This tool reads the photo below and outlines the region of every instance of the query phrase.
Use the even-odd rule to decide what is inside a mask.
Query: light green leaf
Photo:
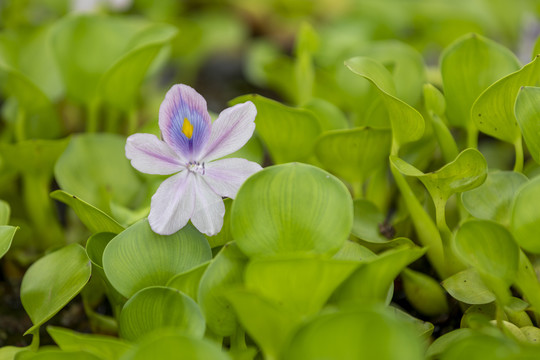
[[[513,235],[517,243],[525,250],[536,254],[540,254],[540,244],[537,239],[538,230],[540,225],[540,209],[537,205],[540,200],[540,178],[537,177],[531,180],[518,191],[514,200],[511,218],[511,222],[510,227]]]
[[[1,200],[0,201],[0,226],[4,225],[8,225],[10,217],[11,211],[11,209],[9,203],[5,201]]]
[[[384,224],[386,216],[380,212],[380,210],[371,201],[363,199],[355,199],[353,203],[354,209],[354,215],[353,226],[351,232],[353,235],[364,241],[375,243],[387,243],[389,239],[382,235],[380,231],[380,226]]]
[[[13,238],[15,234],[15,233],[19,228],[19,227],[4,225],[0,225],[0,258],[2,258],[7,252],[11,246]]]
[[[436,359],[440,358],[441,354],[445,353],[453,344],[461,339],[472,335],[473,330],[466,328],[461,328],[450,332],[445,334],[438,338],[431,344],[427,350],[426,355],[427,359]]]
[[[429,84],[424,84],[423,90],[424,100],[424,104],[427,111],[431,113],[440,117],[440,118],[444,117],[446,110],[446,101],[444,96],[434,85],[427,83]]]
[[[151,332],[158,329],[169,328],[174,329],[188,336],[196,338],[202,338],[205,330],[205,320],[197,304],[188,296],[175,289],[164,287],[152,286],[139,291],[128,300],[124,306],[120,314],[119,323],[119,328],[121,337],[131,341],[134,341]]]
[[[464,223],[458,230],[455,236],[455,248],[457,253],[461,259],[476,269],[482,278],[482,280],[498,297],[497,289],[492,288],[491,279],[496,279],[496,281],[504,284],[509,285],[514,281],[518,269],[519,255],[519,248],[508,230],[502,226],[494,222],[483,220],[471,220]]]
[[[298,163],[293,163],[269,167],[251,176],[241,187],[233,204],[231,215],[231,231],[240,249],[249,256],[255,256],[303,252],[332,254],[339,250],[349,235],[353,218],[352,199],[346,187],[335,177],[316,167]],[[266,229],[262,233],[259,229]]]
[[[438,282],[428,275],[407,268],[402,271],[401,276],[403,283],[403,288],[408,299],[412,306],[421,313],[428,316],[434,316],[443,314],[449,311],[448,305],[446,299],[446,295],[444,290]]]
[[[109,232],[117,234],[123,231],[124,229],[121,225],[108,215],[97,208],[73,195],[61,190],[57,190],[49,194],[52,198],[66,204],[71,207],[85,226],[93,233],[105,232]]]
[[[21,301],[33,324],[33,325],[25,334],[31,333],[57,313],[74,297],[78,294],[90,279],[91,271],[91,264],[83,248],[77,244],[72,244],[49,254],[32,264],[23,277],[21,288]]]
[[[72,137],[68,147],[56,163],[54,170],[55,177],[62,190],[74,195],[96,207],[108,213],[110,200],[123,205],[129,205],[141,188],[141,182],[125,156],[125,138],[117,135],[101,133],[103,134],[83,134]]]
[[[423,359],[424,350],[419,337],[412,326],[397,318],[384,308],[371,308],[361,310],[341,312],[321,315],[305,325],[297,332],[285,352],[283,359],[287,360],[300,359],[323,359],[334,360],[343,359],[418,360]]]
[[[101,360],[101,358],[84,351],[64,351],[59,349],[55,347],[45,347],[36,352],[32,351],[28,351],[20,352],[15,356],[15,360]]]
[[[347,118],[343,112],[337,106],[332,103],[322,99],[316,98],[312,98],[309,102],[305,103],[302,107],[307,110],[311,111],[315,115],[319,121],[320,128],[323,133],[327,131],[334,130],[345,129],[349,127],[349,124]]]
[[[208,261],[197,266],[191,269],[177,275],[173,277],[167,282],[166,286],[171,288],[176,289],[187,295],[197,302],[198,302],[198,293],[200,281],[202,277],[209,265],[211,261]]]
[[[147,220],[143,220],[126,229],[108,243],[103,254],[103,267],[107,278],[117,291],[128,298],[145,287],[165,285],[174,276],[211,259],[211,251],[205,238],[193,226],[188,225],[174,234],[166,236],[157,234],[152,231]]]
[[[533,61],[525,66],[520,70],[513,73],[501,79],[486,89],[478,98],[474,103],[471,110],[471,115],[478,129],[482,132],[503,141],[513,144],[521,140],[521,132],[515,117],[514,107],[516,102],[516,98],[521,87],[526,86],[535,86],[540,78],[540,61],[538,56]]]
[[[218,254],[212,261],[205,272],[200,281],[197,298],[206,319],[208,327],[216,334],[220,336],[229,336],[234,334],[238,325],[236,316],[225,296],[226,292],[232,287],[243,283],[243,274],[245,266],[248,260],[246,256],[240,251],[235,243],[229,243],[224,246]]]
[[[443,287],[447,290],[450,295],[459,301],[469,304],[486,304],[495,301],[495,296],[483,282],[477,271],[473,268],[470,268],[453,275],[442,282]]]
[[[384,130],[379,130],[367,128],[361,129],[339,130],[330,131],[323,133],[316,143],[315,148],[315,154],[325,169],[353,184],[357,183],[361,184],[374,172],[378,169],[387,165],[387,159],[390,153],[391,137],[391,132]],[[355,194],[359,196],[362,194]]]
[[[478,187],[472,190],[463,193],[462,198],[463,204],[467,211],[476,218],[498,222],[504,225],[508,225],[510,221],[513,200],[519,188],[527,182],[527,178],[520,173],[508,171],[489,172],[484,183]]]
[[[302,316],[313,316],[319,312],[332,293],[359,265],[359,261],[346,261],[309,256],[286,257],[254,259],[247,266],[245,272],[245,287],[258,293],[289,311]]]
[[[124,355],[120,360],[137,360],[160,359],[174,359],[180,356],[184,359],[195,360],[230,360],[229,356],[221,350],[221,347],[211,341],[189,337],[170,330],[163,330],[154,332],[145,337],[131,350]]]
[[[345,64],[351,71],[370,81],[378,90],[384,101],[392,126],[392,131],[394,146],[398,147],[404,144],[415,141],[420,139],[424,132],[424,120],[421,114],[409,105],[396,97],[396,92],[394,84],[390,74],[381,64],[369,58],[363,57],[356,57],[346,61]]]
[[[520,65],[515,55],[508,49],[488,39],[476,34],[470,34],[459,39],[445,49],[441,57],[441,71],[447,107],[447,113],[450,124],[454,126],[467,127],[471,124],[471,109],[474,102],[486,88],[504,76],[519,69]]]
[[[361,261],[369,259],[375,258],[377,255],[367,248],[353,241],[347,240],[341,249],[332,257],[333,259],[349,261]]]
[[[515,105],[515,115],[527,146],[531,155],[536,162],[540,164],[540,138],[538,135],[540,131],[540,123],[537,121],[540,115],[540,88],[536,87],[522,87],[518,94]]]
[[[47,140],[39,139],[22,141],[16,144],[0,143],[0,155],[2,157],[4,169],[14,170],[26,175],[37,176],[50,176],[57,161],[68,145],[68,138],[54,140]]]
[[[257,95],[246,95],[234,99],[229,103],[236,104],[251,101],[254,103],[257,109],[256,126],[257,131],[261,139],[268,149],[273,161],[277,164],[295,161],[305,161],[312,153],[316,138],[320,135],[321,129],[317,117],[310,111],[299,108],[292,108],[270,99]]]
[[[87,334],[79,333],[69,329],[49,326],[46,330],[62,350],[67,352],[74,351],[83,351],[96,356],[103,360],[116,360],[132,347],[128,343],[114,337],[96,334]]]

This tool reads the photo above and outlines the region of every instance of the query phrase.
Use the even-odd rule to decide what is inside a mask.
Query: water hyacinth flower
[[[172,87],[167,93],[159,111],[159,125],[163,141],[151,134],[134,134],[127,139],[126,148],[126,155],[135,169],[147,174],[173,175],[164,181],[152,197],[149,223],[154,232],[164,235],[170,235],[184,227],[190,219],[192,223],[199,231],[208,235],[214,235],[221,231],[225,209],[222,197],[234,198],[239,188],[248,177],[262,168],[259,164],[238,158],[219,159],[240,149],[252,137],[255,127],[256,106],[249,101],[226,109],[220,113],[217,119],[212,124],[205,99],[190,86],[179,84]]]

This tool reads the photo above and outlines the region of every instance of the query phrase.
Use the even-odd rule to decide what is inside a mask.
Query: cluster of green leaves
[[[158,133],[155,120],[142,128],[138,123],[155,118],[165,89],[160,82],[163,67],[172,65],[186,70],[176,78],[190,83],[204,59],[219,51],[235,48],[247,38],[247,28],[230,15],[210,10],[192,14],[179,1],[138,1],[133,5],[147,16],[72,15],[31,27],[18,27],[32,16],[33,1],[8,3],[0,17],[7,29],[0,34],[0,86],[3,96],[0,156],[0,212],[0,256],[6,264],[28,268],[21,282],[21,301],[33,324],[26,332],[33,337],[29,347],[1,347],[0,359],[145,359],[149,358],[232,359],[335,359],[358,358],[397,359],[536,359],[540,353],[540,284],[536,275],[540,261],[540,212],[534,204],[540,195],[539,169],[540,159],[540,94],[539,43],[534,47],[532,60],[523,66],[510,49],[475,33],[454,39],[465,31],[490,32],[507,41],[518,41],[514,24],[533,2],[522,1],[511,9],[496,2],[459,1],[468,15],[458,15],[442,0],[427,8],[424,2],[366,1],[347,17],[329,13],[327,2],[261,2],[256,8],[243,1],[233,4],[268,33],[281,17],[327,16],[330,20],[316,31],[307,24],[300,25],[291,57],[264,37],[250,46],[246,72],[253,84],[276,91],[289,105],[255,94],[236,97],[229,104],[251,101],[257,106],[256,135],[235,156],[270,165],[247,180],[234,200],[227,198],[223,231],[207,238],[190,225],[170,236],[153,234],[146,219],[151,197],[162,178],[136,173],[124,156],[125,136],[137,130]],[[47,323],[78,295],[94,333],[85,334],[49,325],[46,330],[58,346],[39,346]],[[430,42],[446,47],[436,68],[426,68],[423,56],[411,45],[395,40],[372,40],[395,37],[413,21],[424,21],[423,32],[409,42],[424,51]],[[433,341],[434,325],[444,316],[451,318],[442,335]],[[50,1],[48,15],[65,12],[59,1]],[[451,24],[449,32],[434,31],[441,22]],[[332,9],[346,8],[346,1],[332,1]],[[61,222],[54,204],[65,204]],[[106,314],[97,310],[105,303],[111,306]],[[50,191],[53,180],[61,190]]]

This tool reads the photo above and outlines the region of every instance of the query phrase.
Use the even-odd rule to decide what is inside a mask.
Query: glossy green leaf
[[[229,336],[234,334],[238,325],[236,315],[225,296],[226,292],[232,287],[243,283],[243,275],[244,269],[248,260],[235,243],[229,243],[224,246],[218,254],[212,261],[205,272],[200,281],[197,298],[206,319],[208,327],[216,334],[222,336]]]
[[[21,288],[21,301],[33,324],[26,334],[30,333],[47,321],[59,311],[74,297],[78,294],[90,279],[91,271],[91,264],[83,248],[77,244],[72,244],[49,254],[32,264],[23,277]]]
[[[521,251],[520,249],[518,272],[515,279],[515,285],[521,292],[530,304],[533,309],[537,314],[540,313],[540,283],[537,278],[536,272],[529,259],[522,249]]]
[[[333,292],[359,265],[358,261],[346,261],[309,256],[301,257],[286,257],[254,259],[247,266],[245,272],[245,287],[258,293],[292,312],[306,316],[311,316],[318,313]],[[310,289],[307,293],[304,289]]]
[[[129,48],[133,49],[124,55],[104,74],[98,87],[99,96],[103,99],[103,101],[122,110],[127,111],[131,110],[135,104],[140,86],[150,66],[164,46],[177,34],[178,30],[172,26],[163,24],[154,24],[146,28],[139,33]]]
[[[233,236],[242,252],[250,256],[306,252],[331,254],[337,252],[348,237],[352,224],[353,216],[352,199],[346,187],[335,177],[316,167],[298,163],[270,166],[250,177],[241,187],[233,204],[231,215],[231,229]],[[259,229],[266,229],[262,233]]]
[[[316,143],[315,148],[315,154],[325,169],[350,183],[362,183],[376,170],[386,166],[388,156],[390,155],[391,137],[391,133],[386,130],[379,130],[367,128],[361,129],[339,130],[330,131],[323,133]]]
[[[145,337],[131,350],[124,355],[120,360],[136,360],[159,359],[172,359],[179,358],[193,360],[230,360],[229,356],[221,350],[221,347],[211,341],[189,337],[170,330],[164,330],[152,333]]]
[[[145,287],[165,285],[174,276],[211,259],[211,251],[205,238],[193,226],[188,225],[174,234],[166,236],[157,234],[152,231],[147,220],[143,220],[126,229],[112,240],[108,244],[103,254],[103,267],[107,278],[117,291],[128,298]]]
[[[0,258],[2,258],[7,252],[11,246],[13,238],[16,232],[19,228],[14,226],[2,225],[0,225]]]
[[[361,265],[341,284],[332,297],[331,302],[344,306],[352,305],[362,303],[383,303],[387,300],[388,291],[394,280],[405,267],[422,256],[426,250],[421,248],[408,246],[404,246],[386,251],[374,258],[370,259]]]
[[[381,234],[381,227],[385,222],[386,216],[380,212],[376,205],[368,200],[362,199],[355,199],[353,203],[354,209],[354,215],[353,226],[351,232],[353,235],[364,241],[376,243],[386,243],[389,239]]]
[[[427,359],[435,359],[440,358],[441,354],[445,353],[455,342],[472,335],[473,330],[466,328],[461,328],[444,334],[438,338],[431,344],[427,350],[426,355]]]
[[[68,147],[56,163],[54,170],[55,177],[60,187],[67,192],[74,195],[98,208],[108,212],[110,200],[128,206],[140,190],[141,183],[136,173],[125,156],[125,139],[117,135],[104,134],[83,134],[72,137]]]
[[[488,39],[476,34],[470,34],[459,39],[445,49],[441,57],[441,72],[447,106],[447,113],[450,124],[454,126],[467,127],[471,122],[471,109],[474,102],[486,88],[504,76],[519,69],[520,65],[515,55],[508,49]]]
[[[444,95],[433,85],[428,83],[424,85],[423,90],[424,100],[424,104],[427,111],[431,113],[440,117],[444,116],[446,112],[446,101]]]
[[[312,153],[315,142],[321,131],[317,117],[310,111],[299,108],[293,108],[259,95],[246,95],[234,99],[229,103],[236,104],[251,101],[255,104],[257,111],[256,124],[258,133],[261,139],[266,146],[274,163],[279,164],[294,161],[305,161]]]
[[[76,332],[72,330],[58,327],[52,327],[47,327],[47,331],[56,343],[62,350],[67,352],[74,351],[83,351],[94,355],[104,360],[116,360],[132,347],[126,342],[114,337],[96,334],[85,334]]]
[[[257,344],[261,349],[266,359],[278,359],[281,352],[301,322],[299,315],[287,311],[268,299],[264,298],[255,292],[247,290],[238,289],[227,292],[227,297],[238,316],[240,322],[249,335]]]
[[[540,178],[535,178],[531,180],[518,191],[515,198],[511,218],[511,230],[513,235],[519,246],[525,250],[536,254],[540,254],[540,244],[537,240],[538,226],[540,226],[540,210],[536,205],[540,199]]]
[[[424,132],[424,120],[421,114],[409,105],[396,97],[396,92],[393,80],[387,70],[379,63],[371,59],[363,57],[356,57],[346,61],[345,64],[350,70],[366,79],[376,86],[384,101],[392,126],[393,141],[398,147],[404,144],[415,141],[420,139]]]
[[[107,214],[81,199],[62,190],[57,190],[49,194],[52,198],[66,204],[72,208],[79,218],[88,229],[94,233],[105,232],[109,232],[118,234],[124,230],[122,226]]]
[[[421,313],[428,316],[434,316],[443,314],[448,312],[449,308],[446,299],[446,295],[444,290],[438,282],[426,274],[408,269],[404,269],[401,274],[401,276],[403,283],[403,288],[408,299],[412,306]]]
[[[376,254],[367,248],[353,241],[347,240],[343,246],[332,258],[335,259],[349,261],[361,261],[374,258],[377,256]]]
[[[197,338],[202,338],[205,331],[205,320],[197,304],[188,296],[175,289],[164,287],[152,286],[139,291],[128,300],[124,306],[120,314],[119,323],[119,328],[121,337],[131,341],[139,339],[146,334],[158,329],[167,328],[173,328],[186,335]]]
[[[513,144],[521,140],[521,132],[515,117],[514,107],[516,102],[516,98],[521,87],[526,86],[535,86],[540,78],[540,61],[538,56],[533,61],[525,66],[520,70],[513,73],[503,78],[492,85],[483,92],[474,103],[472,107],[471,114],[478,129],[482,132],[503,141]]]
[[[401,173],[405,175],[419,178],[425,186],[436,204],[440,203],[444,204],[450,196],[455,193],[467,191],[480,186],[484,181],[487,175],[487,164],[482,154],[476,149],[469,148],[461,152],[455,160],[434,172],[424,174],[413,166],[407,163],[401,159],[393,156],[389,159],[392,163]]]
[[[472,268],[470,268],[453,275],[442,282],[443,286],[451,296],[460,301],[469,304],[486,304],[495,301],[495,296],[483,282],[480,276],[476,270]]]
[[[176,289],[187,295],[193,299],[193,300],[198,301],[198,293],[200,281],[202,277],[209,265],[210,261],[201,264],[191,269],[177,275],[171,278],[165,286]]]
[[[470,214],[479,219],[490,220],[506,225],[510,224],[510,220],[513,200],[519,188],[527,182],[527,178],[520,173],[508,171],[489,172],[484,183],[478,187],[462,194],[462,200],[464,206]]]
[[[540,115],[540,88],[534,87],[522,87],[518,94],[515,105],[515,115],[525,141],[531,155],[536,162],[540,164],[540,139],[538,135],[540,131],[540,126],[537,120]]]
[[[334,130],[345,129],[349,127],[349,124],[347,118],[340,108],[332,103],[322,99],[316,98],[312,98],[309,102],[305,103],[302,107],[307,110],[309,110],[316,116],[319,121],[320,128],[323,133],[327,131]]]
[[[117,234],[106,232],[101,233],[97,233],[93,235],[87,240],[86,247],[86,251],[89,258],[93,264],[103,269],[103,254],[106,247],[109,243]]]
[[[0,201],[0,226],[4,225],[8,225],[10,217],[11,211],[11,209],[9,203],[5,201],[1,200]]]
[[[455,248],[459,256],[467,263],[476,269],[480,274],[485,283],[486,276],[495,278],[509,285],[513,282],[518,269],[519,255],[519,249],[512,236],[508,230],[502,226],[494,222],[483,220],[471,220],[466,222],[460,227],[455,236]]]
[[[362,310],[342,312],[321,315],[302,327],[295,335],[282,358],[287,360],[292,359],[375,359],[386,360],[397,359],[418,360],[423,359],[424,350],[419,337],[412,327],[397,318],[384,309],[367,309]]]

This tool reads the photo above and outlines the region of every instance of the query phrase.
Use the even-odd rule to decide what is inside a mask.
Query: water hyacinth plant
[[[540,10],[535,1],[429,0],[298,1],[220,2],[54,0],[50,1],[6,1],[0,7],[0,359],[222,359],[226,360],[369,359],[431,360],[540,359],[540,208],[540,134],[540,44],[538,28]]]

